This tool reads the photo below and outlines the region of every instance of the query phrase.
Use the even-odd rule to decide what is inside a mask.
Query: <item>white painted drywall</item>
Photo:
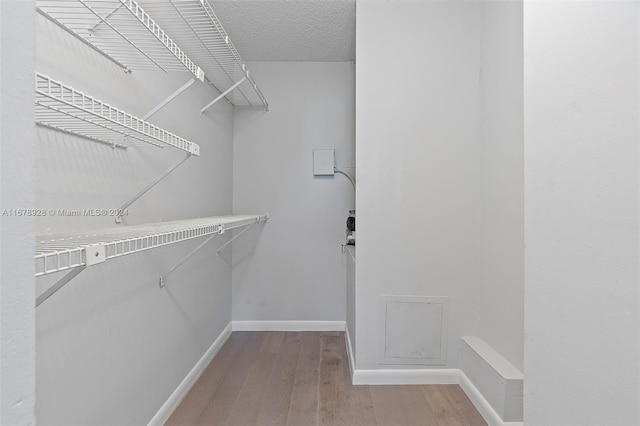
[[[355,357],[356,351],[355,344],[356,346],[356,286],[355,275],[356,253],[356,248],[353,244],[346,247],[347,255],[347,271],[346,294],[346,327],[349,335],[351,346],[350,350],[352,357]]]
[[[524,422],[533,425],[640,425],[639,338],[640,334],[638,261],[639,257],[639,90],[638,45],[639,13],[638,2],[533,2],[524,4],[525,158],[525,379]]]
[[[33,79],[28,70],[33,69],[34,27],[34,1],[1,1],[0,9],[0,213],[7,208],[8,214],[0,214],[0,425],[35,425],[35,372],[36,368],[35,349],[34,265],[33,261],[34,241],[34,222],[32,216],[13,216],[12,209],[34,209],[34,131],[32,105]]]
[[[231,320],[231,269],[226,260],[215,255],[216,248],[231,236],[223,235],[214,240],[169,277],[165,289],[158,287],[159,276],[170,269],[199,244],[199,239],[113,260],[87,269],[37,309],[37,415],[39,424],[146,424],[163,404]],[[199,110],[218,95],[211,86],[197,82],[149,121],[201,145],[201,156],[190,159],[165,180],[130,207],[124,222],[131,224],[231,213],[232,208],[232,139],[233,109],[223,101],[200,117]],[[116,208],[185,155],[170,148],[160,149],[142,146],[123,151],[82,139],[39,128],[37,132],[37,173],[36,206],[42,208]],[[166,74],[160,71],[134,71],[128,74],[39,15],[37,25],[37,70],[140,117],[192,77],[188,73]],[[113,218],[52,217],[48,215],[37,222],[38,234],[114,226]],[[38,278],[36,288],[40,293],[58,276]]]
[[[255,110],[236,110],[234,120],[234,181],[233,204],[235,214],[257,210],[271,213],[271,219],[266,226],[252,229],[233,243],[233,320],[345,320],[346,254],[340,249],[345,240],[347,210],[354,208],[354,189],[343,175],[313,177],[313,148],[336,148],[336,165],[346,168],[354,165],[354,65],[349,63],[308,63],[254,62],[249,64],[270,104],[270,112]]]
[[[477,240],[479,222],[480,112],[480,46],[482,6],[474,2],[439,2],[367,1],[357,3],[356,140],[356,157],[358,188],[356,199],[358,259],[356,266],[356,361],[358,369],[377,369],[380,356],[378,340],[379,297],[383,295],[445,296],[449,299],[447,367],[456,367],[460,336],[477,331]],[[425,325],[410,323],[405,327],[422,329]]]
[[[481,79],[482,101],[482,154],[480,158],[481,166],[481,214],[479,252],[479,276],[477,289],[479,305],[479,335],[497,351],[521,371],[523,367],[524,242],[523,157],[523,88],[522,1],[483,1],[482,6],[482,70]]]

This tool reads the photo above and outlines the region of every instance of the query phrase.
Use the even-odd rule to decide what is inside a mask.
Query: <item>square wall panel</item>
[[[445,365],[447,360],[447,337],[448,297],[412,296],[380,296],[380,325],[379,340],[380,364],[427,365]]]
[[[313,149],[313,170],[314,176],[334,176],[335,158],[335,149]]]

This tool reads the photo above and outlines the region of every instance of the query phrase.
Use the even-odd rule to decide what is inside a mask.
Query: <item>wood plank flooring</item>
[[[343,332],[234,332],[169,419],[165,425],[292,426],[410,426],[487,425],[458,385],[352,386]]]

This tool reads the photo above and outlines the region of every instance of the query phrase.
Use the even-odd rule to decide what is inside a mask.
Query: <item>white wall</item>
[[[480,101],[480,66],[481,4],[469,2],[366,1],[357,3],[356,144],[358,187],[356,202],[358,214],[358,257],[356,265],[356,289],[357,369],[380,368],[377,361],[380,356],[378,306],[381,295],[449,296],[448,359],[446,366],[456,367],[460,335],[475,334],[478,314],[477,291],[477,242],[479,215]],[[406,328],[420,333],[425,324],[406,323]]]
[[[523,367],[524,242],[523,145],[523,53],[522,1],[483,1],[482,42],[482,76],[481,80],[482,102],[481,215],[479,253],[480,265],[477,291],[479,296],[479,336],[521,371]]]
[[[233,320],[345,320],[346,254],[342,252],[340,244],[345,242],[347,210],[354,208],[354,190],[345,176],[313,177],[313,148],[336,148],[336,165],[345,168],[354,165],[354,65],[347,63],[307,63],[257,62],[249,64],[270,104],[270,112],[255,110],[236,110],[234,122],[234,213],[267,212],[272,216],[267,226],[254,228],[233,243]]]
[[[356,346],[356,289],[355,274],[356,248],[352,245],[346,246],[347,252],[347,271],[346,294],[346,329],[348,332],[351,346],[350,348],[351,352],[350,356],[355,357]]]
[[[525,90],[525,376],[525,424],[538,425],[635,425],[640,424],[640,375],[638,359],[640,329],[638,271],[639,247],[639,108],[638,29],[639,11],[637,2],[524,2]]]
[[[0,425],[26,425],[35,424],[35,344],[34,271],[33,255],[34,245],[34,220],[30,217],[0,215],[0,244]],[[1,1],[0,9],[0,213],[6,209],[32,209],[34,205],[34,131],[32,107],[33,79],[30,73],[25,71],[33,68],[34,30],[34,4],[30,1]]]
[[[87,269],[37,309],[37,415],[39,424],[144,424],[150,420],[231,319],[231,272],[229,264],[214,251],[229,238],[227,234],[216,239],[170,276],[165,289],[158,288],[158,279],[201,242],[196,240],[121,258]],[[198,110],[218,95],[212,87],[196,83],[149,121],[201,145],[201,156],[190,159],[165,180],[129,208],[126,224],[132,224],[230,213],[232,209],[232,135],[233,109],[223,101],[201,117]],[[37,181],[36,206],[40,208],[116,208],[184,156],[180,151],[143,146],[121,151],[90,141],[39,128],[37,132]],[[106,59],[38,15],[36,70],[141,117],[190,78],[187,73],[167,74],[157,71],[125,73]],[[47,217],[37,222],[37,233],[45,234],[63,231],[115,226],[112,218]],[[37,292],[41,292],[57,278],[47,276],[37,280]]]

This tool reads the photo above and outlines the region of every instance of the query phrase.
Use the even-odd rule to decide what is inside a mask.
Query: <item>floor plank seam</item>
[[[398,426],[402,425],[451,426],[486,426],[487,424],[460,385],[353,385],[347,351],[344,332],[311,332],[235,332],[201,375],[166,425],[185,424],[199,425],[286,426]]]

